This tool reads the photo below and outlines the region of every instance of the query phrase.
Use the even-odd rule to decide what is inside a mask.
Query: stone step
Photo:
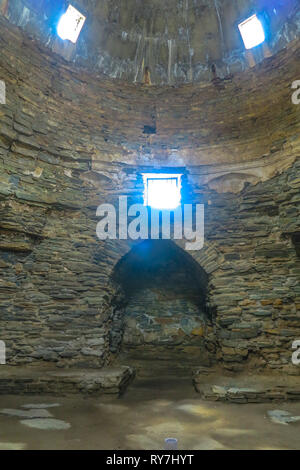
[[[7,394],[29,395],[40,394],[46,394],[62,396],[73,394],[104,395],[106,394],[120,396],[125,390],[134,377],[135,373],[134,369],[128,366],[109,367],[101,369],[70,369],[62,371],[31,368],[22,368],[4,367],[1,368],[0,387],[0,395]]]
[[[210,401],[217,401],[241,404],[245,403],[262,403],[277,402],[300,401],[300,386],[298,377],[290,378],[284,384],[278,377],[262,376],[258,376],[254,381],[253,377],[237,376],[228,377],[217,375],[207,377],[201,372],[196,371],[193,378],[194,387],[202,399]]]

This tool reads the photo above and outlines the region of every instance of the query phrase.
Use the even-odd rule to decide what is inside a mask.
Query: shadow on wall
[[[295,248],[298,258],[300,258],[300,232],[297,232],[292,235],[292,242]]]
[[[207,305],[208,276],[190,255],[177,246],[174,242],[167,240],[151,240],[142,243],[133,249],[119,262],[114,271],[113,280],[120,288],[120,293],[115,302],[110,341],[112,354],[119,353],[119,359],[127,364],[135,366],[138,371],[146,371],[145,362],[154,361],[158,368],[167,367],[168,371],[181,369],[186,372],[194,366],[210,365],[210,353],[214,353],[213,328],[211,314]],[[150,370],[156,367],[152,365]]]

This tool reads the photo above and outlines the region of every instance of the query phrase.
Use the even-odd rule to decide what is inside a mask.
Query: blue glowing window
[[[144,205],[149,206],[156,209],[176,209],[181,203],[181,175],[177,174],[157,174],[143,174],[144,184]]]
[[[86,17],[83,15],[76,9],[70,4],[66,12],[60,19],[57,29],[58,35],[64,40],[69,40],[74,43],[76,43],[85,21]]]
[[[257,46],[265,41],[265,32],[263,26],[261,22],[255,14],[240,24],[239,25],[239,29],[243,39],[246,49],[250,49]]]

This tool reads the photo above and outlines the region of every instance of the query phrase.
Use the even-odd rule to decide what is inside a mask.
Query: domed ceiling
[[[223,77],[244,69],[281,49],[290,41],[299,36],[300,26],[299,0],[129,0],[78,0],[69,2],[62,0],[0,0],[0,11],[12,22],[26,30],[31,36],[36,37],[67,59],[88,67],[92,71],[102,72],[111,77],[135,83],[144,82],[146,73],[148,82],[154,85],[173,85],[211,80],[213,73]],[[57,22],[70,2],[87,17],[84,27],[76,44],[59,39],[56,30]],[[266,43],[250,52],[246,51],[237,25],[255,13],[262,15],[267,35]]]

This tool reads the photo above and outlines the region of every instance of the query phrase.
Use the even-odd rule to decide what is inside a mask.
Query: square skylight
[[[243,22],[239,24],[239,29],[241,33],[246,49],[250,49],[257,46],[265,41],[265,32],[263,26],[261,22],[255,14]]]
[[[177,208],[181,203],[181,174],[159,174],[155,173],[153,174],[143,174],[144,184],[144,205],[149,206],[155,209],[167,209],[172,210]]]
[[[70,4],[65,14],[62,15],[58,24],[57,31],[59,36],[64,40],[69,40],[74,43],[76,43],[85,21],[86,17],[83,15],[75,8]]]

